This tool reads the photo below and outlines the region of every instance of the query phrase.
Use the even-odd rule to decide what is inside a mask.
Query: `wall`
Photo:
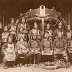
[[[70,24],[72,27],[72,8],[67,8],[64,12],[64,18],[66,22],[66,24]]]

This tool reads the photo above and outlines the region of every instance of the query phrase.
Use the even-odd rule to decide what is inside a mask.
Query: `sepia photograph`
[[[0,0],[0,72],[72,72],[72,0]]]

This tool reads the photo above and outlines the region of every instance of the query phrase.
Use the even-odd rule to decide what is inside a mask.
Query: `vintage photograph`
[[[72,72],[72,0],[0,0],[0,72]]]

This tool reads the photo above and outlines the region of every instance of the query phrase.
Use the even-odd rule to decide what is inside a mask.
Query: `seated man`
[[[46,61],[50,59],[47,57],[46,56],[51,56],[52,58],[53,54],[53,44],[51,40],[50,39],[49,35],[46,33],[44,35],[44,39],[42,41],[42,46],[41,44],[42,48],[42,52],[43,58],[45,56],[45,59],[43,61],[45,60]]]
[[[62,33],[60,32],[54,41],[54,56],[56,60],[58,54],[59,56],[60,54],[63,55],[63,59],[64,58],[66,63],[68,63],[67,48],[67,43],[65,39],[63,37]]]
[[[6,66],[5,68],[10,67],[10,66],[13,67],[15,66],[16,53],[16,51],[14,43],[13,44],[12,39],[10,35],[8,38],[8,42],[3,45],[2,48],[2,52],[4,56],[3,60]]]
[[[21,66],[26,63],[27,58],[29,50],[28,48],[28,44],[26,40],[27,39],[20,38],[20,40],[16,43],[17,53],[17,57],[16,61],[18,64],[17,65]]]
[[[32,40],[29,42],[30,46],[29,50],[30,48],[30,62],[33,63],[34,61],[34,65],[36,62],[38,65],[41,59],[41,54],[40,49],[41,51],[40,46],[40,41],[37,41],[37,36],[32,36]]]

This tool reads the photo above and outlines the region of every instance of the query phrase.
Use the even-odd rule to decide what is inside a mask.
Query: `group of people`
[[[27,28],[27,26],[29,27],[26,22],[24,18],[24,17],[21,19],[21,23],[18,18],[15,22],[14,18],[11,18],[11,20],[10,24],[9,24],[5,26],[4,25],[3,31],[0,36],[2,37],[0,39],[1,47],[2,61],[5,65],[6,68],[10,67],[21,66],[25,64],[34,64],[32,63],[36,64],[34,63],[38,64],[42,62],[41,60],[43,55],[50,55],[50,56],[52,55],[55,61],[58,57],[58,54],[61,54],[63,57],[65,62],[68,63],[69,63],[69,58],[71,58],[72,48],[72,35],[71,26],[69,25],[67,26],[67,30],[66,32],[63,28],[63,25],[60,21],[57,28],[56,30],[55,28],[54,32],[51,28],[51,27],[50,23],[47,23],[46,25],[46,29],[44,30],[44,34],[42,34],[42,30],[40,30],[37,23],[35,21],[33,25],[35,25],[30,29],[31,28]],[[43,61],[45,58],[46,57],[43,57]]]

